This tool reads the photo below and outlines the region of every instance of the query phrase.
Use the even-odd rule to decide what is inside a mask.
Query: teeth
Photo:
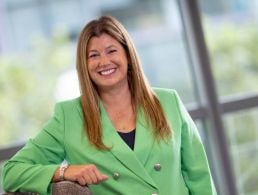
[[[114,69],[108,69],[110,70],[101,71],[100,74],[103,75],[107,75],[111,74],[116,70]]]

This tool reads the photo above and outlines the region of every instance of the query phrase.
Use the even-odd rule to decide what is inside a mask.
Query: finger
[[[92,185],[93,184],[100,182],[99,181],[98,177],[95,172],[96,169],[92,169],[88,170],[88,171],[87,175]]]
[[[104,180],[108,179],[108,176],[107,176],[103,174],[97,169],[94,170],[96,176],[98,180],[97,184],[98,183],[99,183]]]
[[[102,181],[103,180],[103,176],[101,175],[103,175],[98,169],[96,166],[97,165],[90,165],[90,173],[93,175],[90,175],[92,178],[93,183],[98,183]]]
[[[102,180],[102,175],[98,169],[94,169],[94,173],[96,176],[99,182],[100,181]]]
[[[85,179],[83,178],[85,177],[80,176],[82,177],[77,178],[77,182],[82,186],[85,186],[87,183]]]
[[[93,181],[90,175],[86,174],[87,175],[83,175],[84,179],[86,182],[86,184],[90,185],[93,184]]]
[[[108,176],[103,174],[102,175],[102,181],[109,179],[108,178]]]

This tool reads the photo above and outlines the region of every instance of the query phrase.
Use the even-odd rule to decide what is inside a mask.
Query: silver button
[[[113,178],[116,180],[118,180],[120,176],[121,175],[117,172],[114,172],[113,174]]]
[[[154,165],[154,168],[156,171],[160,171],[161,169],[161,164],[158,163]]]
[[[156,193],[152,193],[152,195],[159,195]]]

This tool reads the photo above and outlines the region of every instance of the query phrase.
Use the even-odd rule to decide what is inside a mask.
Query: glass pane
[[[112,4],[112,9],[104,3],[101,7],[101,13],[105,15],[112,15],[118,18],[126,27],[129,31],[134,41],[142,62],[144,70],[152,86],[161,87],[176,88],[186,104],[195,100],[193,83],[189,65],[187,59],[186,51],[184,47],[183,32],[179,11],[175,0],[166,1],[146,0],[141,1],[127,1],[123,4]]]
[[[18,7],[14,9],[9,10],[8,15],[7,13],[6,19],[8,19],[7,28],[9,28],[9,33],[11,33],[12,34],[7,37],[11,40],[8,40],[11,47],[13,51],[18,50],[22,51],[25,48],[31,46],[32,42],[33,39],[37,39],[38,37],[42,37],[44,34],[43,27],[41,23],[40,22],[40,14],[39,10],[37,6],[27,6],[25,7]],[[29,24],[29,26],[27,25],[25,24]]]
[[[213,71],[215,76],[217,89],[220,96],[231,95],[249,92],[257,92],[258,86],[258,54],[257,56],[258,46],[257,42],[258,38],[258,16],[257,12],[258,8],[258,4],[256,0],[252,0],[244,1],[246,0],[214,1],[199,0],[202,16],[206,39],[208,44]]]
[[[15,8],[20,7],[21,7],[25,4],[30,4],[35,3],[38,1],[36,0],[7,0],[5,1],[6,5],[7,6],[12,9],[12,8],[17,7]]]
[[[76,45],[73,33],[80,31],[89,20],[97,17],[101,14],[108,14],[117,17],[126,27],[133,38],[142,61],[145,72],[152,86],[176,88],[185,103],[195,102],[194,90],[195,88],[188,61],[183,37],[182,26],[176,0],[161,1],[151,0],[134,1],[130,0],[123,0],[116,4],[114,0],[104,1],[87,0],[65,1],[59,1],[44,1],[44,3],[34,3],[27,1],[4,11],[3,20],[7,27],[0,29],[5,32],[0,35],[8,34],[6,42],[13,45],[0,54],[0,103],[2,107],[0,114],[0,146],[23,141],[36,134],[40,128],[49,118],[53,111],[53,105],[57,101],[78,96],[78,86],[75,69],[75,55]]]
[[[51,26],[51,31],[55,33],[56,33],[61,30],[65,30],[70,32],[76,30],[80,27],[82,21],[81,16],[81,10],[80,5],[77,1],[73,1],[69,0],[71,1],[66,1],[65,3],[62,1],[49,1],[49,3],[45,6],[48,7],[48,11],[49,15],[47,16],[49,17],[51,21],[47,21]]]
[[[19,142],[23,142],[37,133],[39,128],[48,120],[53,109],[54,102],[56,101],[55,94],[57,92],[56,87],[61,75],[70,67],[72,59],[70,44],[68,37],[63,31],[56,36],[52,36],[43,31],[45,23],[40,16],[41,11],[43,11],[41,6],[37,5],[25,4],[5,10],[2,18],[6,20],[2,24],[6,24],[5,28],[0,27],[3,32],[1,35],[9,35],[5,38],[5,43],[9,43],[11,46],[0,52],[0,103],[1,107],[0,116],[0,147],[5,146]]]
[[[257,176],[258,170],[258,122],[257,120],[258,116],[258,112],[257,108],[250,110],[244,111],[231,114],[225,114],[224,119],[225,124],[227,137],[230,144],[230,151],[235,173],[237,184],[238,189],[241,195],[258,194],[258,174]]]

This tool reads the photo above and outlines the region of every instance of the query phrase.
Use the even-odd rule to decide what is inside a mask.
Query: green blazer
[[[102,104],[101,105],[101,119],[103,130],[103,141],[108,146],[112,146],[111,151],[101,151],[94,148],[89,142],[84,132],[83,125],[83,117],[82,110],[79,98],[55,104],[55,114],[34,139],[30,139],[23,149],[22,149],[5,164],[4,168],[3,179],[4,189],[7,191],[33,191],[42,194],[51,194],[51,179],[55,171],[59,166],[61,162],[65,159],[71,164],[87,164],[92,163],[96,165],[101,172],[109,176],[109,179],[97,185],[90,185],[89,187],[94,195],[149,195],[153,194],[166,195],[212,195],[216,194],[208,163],[204,149],[199,135],[197,129],[175,91],[166,89],[154,89],[165,112],[167,118],[173,130],[173,134],[169,142],[159,141],[161,142],[154,141],[152,133],[146,122],[141,109],[137,109],[137,116],[135,142],[134,150],[131,150],[123,140],[119,136],[111,122]]]

